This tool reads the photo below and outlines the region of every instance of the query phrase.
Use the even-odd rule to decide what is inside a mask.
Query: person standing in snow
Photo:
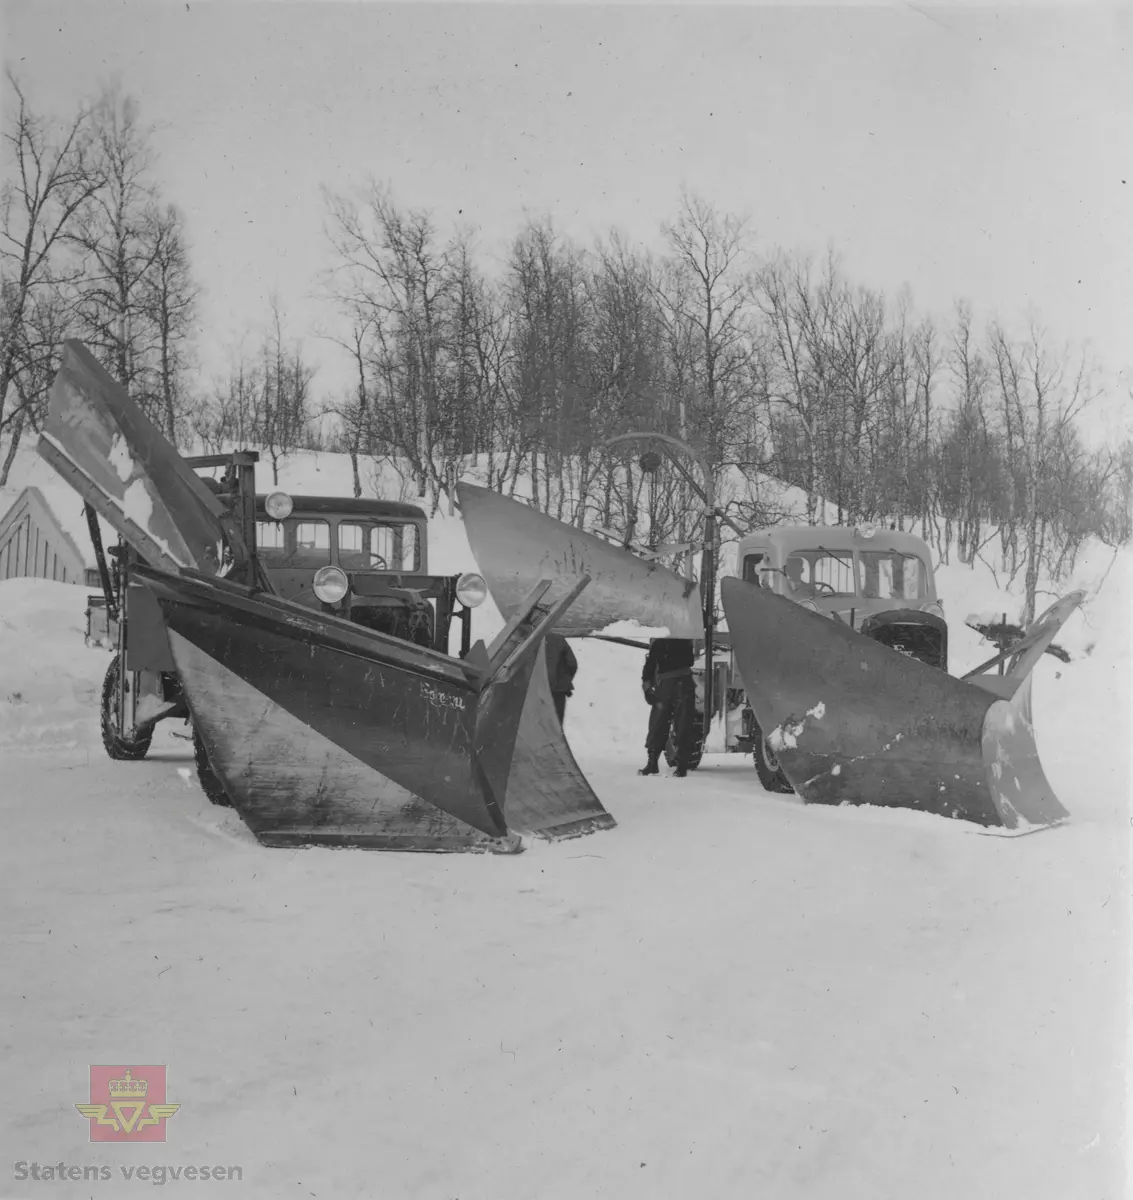
[[[659,760],[672,729],[676,743],[676,777],[686,777],[693,750],[695,691],[692,669],[694,658],[693,644],[690,640],[666,638],[652,640],[642,673],[642,685],[645,697],[651,708],[646,745],[647,763],[638,773],[642,775],[654,775],[659,773]]]
[[[573,694],[573,680],[577,671],[577,660],[565,637],[552,632],[545,636],[545,650],[550,688],[557,715],[562,725],[565,718],[566,699]]]

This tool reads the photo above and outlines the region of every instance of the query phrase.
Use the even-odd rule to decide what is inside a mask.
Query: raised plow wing
[[[171,571],[183,566],[214,574],[220,565],[223,540],[238,541],[239,536],[219,502],[166,439],[80,341],[65,341],[62,364],[52,387],[47,421],[36,451],[150,564]]]
[[[505,616],[511,614],[540,578],[588,574],[592,581],[583,596],[567,610],[555,628],[563,636],[580,636],[598,633],[615,622],[634,621],[645,628],[666,628],[670,637],[696,639],[705,636],[698,586],[668,569],[488,489],[458,482],[456,491],[470,546],[496,605]]]
[[[1037,620],[1007,658],[1013,660],[1005,676],[976,675],[963,681],[893,650],[840,624],[739,579],[722,581],[722,598],[737,663],[752,707],[788,780],[805,801],[900,806],[1020,832],[1058,823],[1069,815],[1053,792],[1040,763],[1031,720],[1030,673],[1035,661],[1082,599],[1081,592],[1061,599]]]

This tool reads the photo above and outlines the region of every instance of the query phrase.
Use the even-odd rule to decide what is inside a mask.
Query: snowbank
[[[106,651],[84,645],[87,590],[70,584],[20,578],[0,582],[0,756],[7,752],[51,751],[90,745],[92,714],[97,713],[99,688],[110,660]]]
[[[1009,1195],[1041,1200],[1124,1194],[1124,1073],[1129,953],[1129,552],[1105,574],[1099,559],[1087,608],[1067,630],[1071,664],[1045,657],[1035,673],[1036,722],[1047,772],[1073,817],[1065,827],[1024,838],[985,837],[974,827],[908,811],[818,807],[763,793],[742,756],[711,755],[688,779],[638,777],[647,712],[639,690],[641,651],[605,642],[575,643],[581,667],[566,719],[572,748],[619,827],[562,845],[535,844],[515,858],[262,849],[231,811],[211,808],[196,785],[188,746],[169,740],[141,763],[112,763],[98,749],[95,692],[109,656],[82,646],[84,589],[21,580],[0,585],[0,887],[5,899],[0,986],[10,1087],[0,1092],[0,1158],[45,1164],[239,1163],[231,1195],[504,1200],[676,1200],[757,1196],[785,1200],[996,1200]],[[75,1103],[85,1101],[89,1063],[166,1063],[174,1115],[164,1146],[92,1145]],[[946,568],[942,585],[958,659],[989,656],[962,616],[1012,603],[982,569]],[[474,568],[459,519],[442,510],[431,529],[434,570]],[[294,491],[341,492],[343,463],[314,456],[286,467],[283,483]],[[124,1196],[133,1185],[51,1182],[64,1197]],[[477,635],[490,636],[501,620],[489,602],[477,615]],[[44,1190],[30,1181],[0,1192],[34,1198]]]

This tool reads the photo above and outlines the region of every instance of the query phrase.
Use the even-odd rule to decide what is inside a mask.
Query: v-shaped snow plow
[[[599,633],[614,623],[631,620],[646,628],[667,628],[669,637],[697,639],[705,635],[698,585],[657,564],[491,490],[459,482],[456,491],[470,547],[497,607],[505,615],[513,612],[539,578],[587,574],[592,580],[584,595],[562,617],[555,631],[567,637]]]
[[[143,567],[135,573],[155,594],[163,610],[172,651],[196,727],[224,790],[254,833],[267,844],[324,844],[430,850],[515,847],[515,839],[500,844],[515,828],[524,828],[523,805],[533,799],[512,777],[523,710],[546,628],[586,585],[583,578],[547,613],[537,614],[536,596],[530,597],[512,634],[475,666],[227,581],[188,573],[175,575]],[[510,796],[520,818],[509,820]]]
[[[215,496],[80,342],[67,342],[38,450],[144,561],[130,565],[131,589],[152,596],[176,672],[161,678],[191,713],[211,777],[261,840],[269,845],[322,844],[433,850],[515,849],[517,832],[567,838],[614,824],[570,756],[555,718],[542,653],[544,635],[590,583],[583,571],[535,580],[500,636],[460,659],[280,598],[255,563],[254,496]]]
[[[804,801],[900,806],[1017,831],[1059,823],[1069,815],[1054,793],[1039,762],[1031,716],[1031,670],[1060,627],[1082,601],[1082,592],[1062,597],[1031,625],[1022,641],[960,680],[739,578],[722,581],[722,598],[737,664],[752,707],[785,776]],[[981,673],[1006,660],[1003,676]]]

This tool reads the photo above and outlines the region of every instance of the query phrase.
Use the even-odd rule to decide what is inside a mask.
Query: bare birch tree
[[[9,443],[0,472],[0,487],[5,483],[22,434],[32,415],[27,407],[37,392],[35,377],[45,358],[41,340],[48,315],[54,320],[65,303],[64,288],[74,280],[64,250],[78,212],[101,187],[103,179],[91,148],[91,111],[83,107],[69,122],[59,123],[35,113],[17,77],[9,69],[5,83],[15,99],[3,135],[3,172],[5,181],[0,196],[0,323],[0,447],[5,437]]]

